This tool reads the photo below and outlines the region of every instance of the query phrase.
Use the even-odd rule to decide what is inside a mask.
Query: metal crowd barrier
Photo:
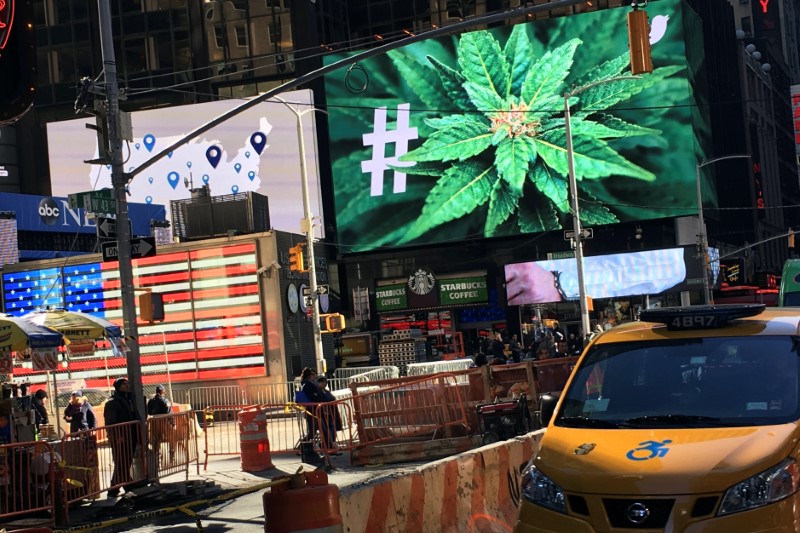
[[[147,419],[147,429],[149,449],[148,458],[148,469],[151,479],[157,480],[170,475],[184,473],[188,481],[190,463],[195,462],[199,475],[199,460],[195,414],[192,410],[183,412],[152,416]]]
[[[535,370],[538,393],[555,392],[560,392],[564,387],[579,357],[568,357],[564,358],[548,359],[534,362],[533,365]]]
[[[255,385],[248,385],[246,389],[243,403],[250,404],[280,404],[294,401],[295,392],[300,389],[300,383],[298,379],[297,381],[272,383]],[[232,402],[228,404],[232,405],[238,402]]]
[[[75,503],[90,499],[97,499],[102,492],[119,489],[147,480],[147,463],[142,452],[143,428],[139,422],[134,421],[68,434],[63,437],[56,450],[62,458],[60,473],[64,476],[62,494],[64,509]],[[98,436],[102,434],[107,435],[107,444],[100,444]]]
[[[358,448],[401,438],[430,439],[448,437],[455,433],[463,434],[470,432],[470,420],[464,406],[465,398],[464,386],[458,382],[458,376],[449,374],[438,374],[413,381],[407,379],[387,380],[380,384],[380,389],[374,389],[378,384],[369,383],[365,389],[361,384],[352,384],[353,398],[341,402],[353,401],[354,417],[358,439]]]
[[[428,375],[446,372],[455,372],[471,368],[474,364],[472,358],[466,358],[447,361],[443,361],[416,363],[411,363],[407,365],[407,376],[413,376]]]
[[[247,403],[246,392],[239,385],[230,385],[228,386],[198,387],[188,389],[186,392],[186,401],[194,411],[200,411],[211,405],[237,405]]]
[[[41,518],[44,524],[52,524],[55,517],[56,483],[55,469],[59,461],[59,455],[52,444],[45,442],[25,442],[0,445],[0,523],[6,524],[15,519],[30,519]]]
[[[351,378],[356,375],[369,374],[375,375],[371,379],[375,380],[392,379],[399,377],[399,369],[397,366],[387,365],[382,366],[375,366],[353,367],[337,368],[334,372],[333,379],[342,379]]]

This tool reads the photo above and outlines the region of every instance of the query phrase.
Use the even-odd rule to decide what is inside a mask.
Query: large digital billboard
[[[182,146],[135,177],[129,186],[130,200],[134,202],[170,205],[169,201],[191,198],[190,189],[208,185],[213,196],[252,191],[268,197],[270,220],[274,229],[297,233],[300,229],[300,219],[304,218],[299,144],[297,132],[297,117],[286,105],[276,100],[258,105],[232,118]],[[94,118],[48,123],[48,145],[53,194],[61,196],[111,186],[111,170],[109,165],[88,165],[82,161],[98,158],[96,133],[85,125],[94,125]],[[154,155],[191,131],[239,105],[241,101],[220,101],[134,112],[132,116],[133,140],[123,148],[126,172],[135,169]],[[314,120],[313,113],[305,113],[302,117],[311,208],[314,216],[322,216]],[[300,113],[313,107],[313,93],[309,90],[284,93],[281,97]],[[320,224],[317,234],[321,237],[324,224]]]
[[[596,299],[694,290],[703,289],[703,269],[694,246],[675,248],[584,257],[583,266],[584,285],[587,296]],[[524,305],[575,300],[579,299],[579,285],[577,273],[577,263],[575,258],[569,258],[510,264],[505,266],[505,280],[507,301],[508,305]]]
[[[145,384],[164,383],[168,378],[175,382],[188,382],[211,379],[232,379],[265,374],[264,347],[256,261],[256,247],[253,242],[162,254],[153,257],[134,260],[134,285],[139,289],[150,289],[163,295],[165,307],[165,321],[158,324],[139,322],[139,342]],[[47,307],[86,313],[123,325],[118,262],[90,262],[57,267],[2,273],[3,312],[13,316],[20,316]],[[70,378],[87,380],[88,386],[106,387],[114,378],[126,375],[125,358],[112,356],[111,347],[103,347],[91,356],[69,361]],[[14,374],[37,382],[45,377],[19,365]],[[169,370],[165,365],[165,353],[169,360]]]
[[[630,73],[625,7],[422,41],[364,61],[346,75],[337,71],[325,79],[331,125],[331,150],[339,240],[347,246],[346,251],[364,251],[383,246],[423,244],[562,229],[569,217],[564,102],[565,91],[581,92],[570,100],[575,167],[584,224],[599,225],[696,213],[694,180],[697,157],[692,112],[693,102],[684,33],[689,10],[678,0],[665,0],[649,3],[654,72],[635,79],[608,80]],[[345,57],[333,55],[328,63]]]

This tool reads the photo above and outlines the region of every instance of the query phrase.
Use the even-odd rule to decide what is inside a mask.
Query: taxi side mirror
[[[547,427],[554,413],[556,405],[558,402],[560,394],[558,393],[548,393],[540,395],[539,399],[539,419],[540,427]]]

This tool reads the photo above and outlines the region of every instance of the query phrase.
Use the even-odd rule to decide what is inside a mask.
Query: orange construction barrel
[[[269,492],[263,494],[263,504],[265,516],[265,533],[339,533],[343,532],[343,523],[339,505],[339,490],[337,486],[329,483],[327,473],[319,470],[290,476],[288,482],[273,486]]]
[[[266,425],[267,421],[266,415],[261,408],[256,406],[242,411],[238,414],[240,437],[241,460],[242,470],[246,472],[258,472],[273,468],[271,457]]]

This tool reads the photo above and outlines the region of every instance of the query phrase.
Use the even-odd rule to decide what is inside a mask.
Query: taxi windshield
[[[748,336],[676,339],[657,341],[614,343],[594,345],[582,362],[565,396],[554,424],[567,427],[588,427],[604,429],[625,428],[758,426],[788,423],[800,419],[800,407],[798,403],[798,348],[800,337],[788,336]]]

